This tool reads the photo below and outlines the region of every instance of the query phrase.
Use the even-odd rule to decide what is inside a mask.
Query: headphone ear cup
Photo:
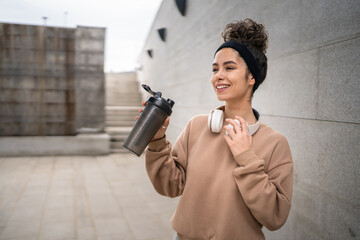
[[[218,109],[217,109],[213,111],[212,111],[209,116],[208,123],[210,130],[215,133],[220,133],[222,129],[223,123],[223,111]]]

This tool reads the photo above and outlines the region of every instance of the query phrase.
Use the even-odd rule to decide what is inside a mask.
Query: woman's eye
[[[212,72],[214,72],[218,71],[218,69],[212,69]]]
[[[228,67],[225,69],[229,70],[233,70],[235,68],[233,67]]]

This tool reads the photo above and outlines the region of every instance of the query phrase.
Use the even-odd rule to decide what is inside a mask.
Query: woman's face
[[[212,67],[213,71],[211,82],[218,99],[218,100],[223,101],[231,102],[236,101],[241,101],[248,96],[250,99],[251,95],[252,87],[255,81],[250,73],[248,72],[246,63],[239,55],[237,51],[231,48],[224,48],[216,53]]]

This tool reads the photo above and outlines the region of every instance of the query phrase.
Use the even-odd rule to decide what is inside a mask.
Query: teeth
[[[221,85],[216,87],[217,89],[221,89],[229,87],[230,86],[225,85]]]

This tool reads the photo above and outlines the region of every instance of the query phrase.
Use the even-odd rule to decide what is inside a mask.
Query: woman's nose
[[[216,80],[220,80],[224,79],[224,76],[222,71],[220,70],[216,72],[215,77]]]

